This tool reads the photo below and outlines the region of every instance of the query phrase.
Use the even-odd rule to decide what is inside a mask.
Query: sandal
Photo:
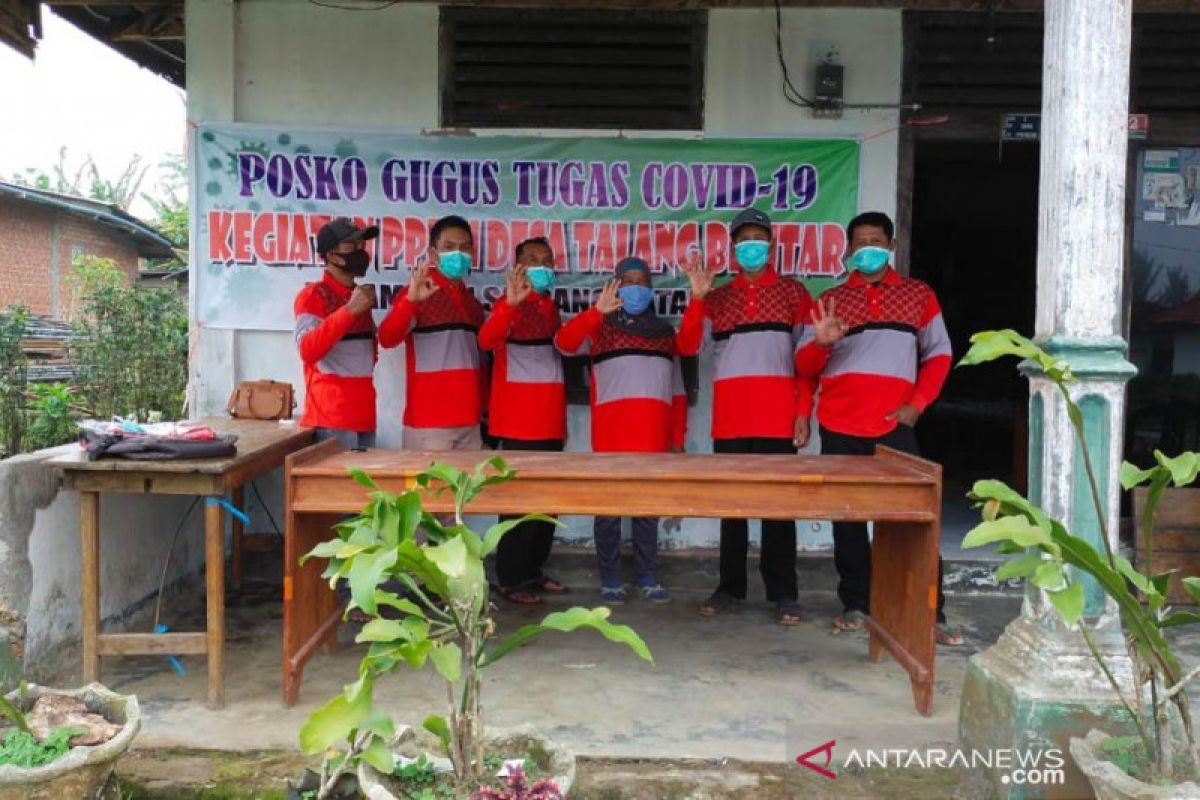
[[[528,585],[531,588],[546,594],[563,594],[569,591],[568,587],[559,581],[549,576],[543,574],[542,576],[530,582]]]
[[[862,631],[866,623],[866,616],[862,611],[856,610],[849,610],[843,612],[840,616],[834,617],[833,624],[837,631],[852,632]]]
[[[788,626],[793,626],[797,625],[802,621],[800,607],[796,600],[782,600],[777,603],[777,620],[781,625]]]
[[[964,638],[961,632],[957,627],[948,625],[947,623],[937,623],[935,630],[935,636],[937,644],[947,646],[958,646],[964,644]]]
[[[510,602],[520,605],[535,605],[543,602],[542,598],[536,594],[529,592],[517,587],[505,587],[497,586],[497,591],[500,595]]]
[[[628,594],[623,585],[609,586],[602,586],[600,592],[602,600],[611,605],[624,605],[628,600]]]
[[[716,591],[708,599],[701,604],[699,611],[702,616],[711,617],[721,614],[731,612],[736,610],[740,604],[740,600],[721,591]]]

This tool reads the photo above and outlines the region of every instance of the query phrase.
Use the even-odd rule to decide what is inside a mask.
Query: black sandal
[[[712,594],[708,599],[701,604],[699,611],[702,616],[711,617],[721,614],[736,611],[740,604],[740,600],[723,592],[717,591]]]

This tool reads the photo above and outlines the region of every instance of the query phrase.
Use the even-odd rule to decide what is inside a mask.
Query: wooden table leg
[[[934,679],[935,635],[939,539],[939,526],[935,523],[876,523],[873,536],[869,657],[877,662],[885,649],[909,672],[916,709],[923,715],[928,716],[932,713]]]
[[[300,514],[288,511],[286,524],[284,558],[283,696],[285,705],[292,705],[298,699],[304,666],[323,642],[336,635],[341,608],[336,594],[321,575],[327,564],[326,559],[313,559],[300,566],[299,559],[317,544],[334,536],[333,527],[342,517],[336,514]]]
[[[235,515],[231,515],[231,568],[230,572],[231,586],[234,591],[240,591],[242,584],[242,568],[244,525],[240,518]],[[244,486],[239,486],[231,490],[231,502],[234,508],[244,512]]]
[[[223,520],[220,505],[214,502],[206,502],[205,510],[207,614],[208,704],[210,708],[222,708],[224,704],[225,639],[224,553]]]
[[[98,643],[100,620],[100,494],[94,491],[80,491],[81,549],[81,588],[82,610],[81,617],[82,639],[82,678],[85,683],[99,681],[101,676]]]

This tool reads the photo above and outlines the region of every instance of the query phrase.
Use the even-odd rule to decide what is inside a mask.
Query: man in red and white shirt
[[[548,240],[540,237],[521,242],[515,249],[515,264],[506,281],[506,294],[494,302],[492,313],[479,331],[479,347],[494,354],[489,396],[488,427],[500,450],[563,451],[566,435],[566,407],[563,365],[552,340],[562,323],[552,292],[555,279],[555,258]],[[501,539],[497,550],[496,569],[500,594],[516,604],[542,603],[541,593],[564,593],[567,587],[542,572],[552,547],[555,525],[546,521],[529,521],[515,527]]]
[[[779,276],[772,265],[773,238],[770,218],[758,209],[746,209],[729,225],[736,276],[721,286],[713,289],[713,276],[697,258],[685,267],[691,286],[692,298],[680,324],[679,347],[683,355],[695,355],[706,340],[711,341],[714,361],[712,438],[715,453],[793,454],[808,441],[808,400],[800,397],[806,386],[797,382],[794,367],[795,346],[809,319],[812,299],[800,282]],[[793,520],[763,520],[760,566],[768,601],[776,604],[779,623],[791,626],[800,622],[796,568],[796,526]],[[726,519],[721,521],[719,586],[700,608],[702,614],[709,616],[731,609],[747,597],[748,520]]]
[[[371,258],[363,244],[379,235],[377,226],[361,229],[345,217],[332,220],[321,228],[317,236],[317,252],[326,265],[322,280],[305,285],[294,301],[295,326],[294,338],[303,363],[306,391],[301,424],[315,428],[317,439],[337,438],[346,448],[374,446],[376,422],[376,395],[373,378],[378,346],[372,314],[376,301],[374,286],[355,283],[367,273]]]
[[[435,223],[430,232],[431,246],[426,263],[413,269],[409,286],[398,293],[392,308],[379,329],[379,342],[384,348],[406,343],[406,404],[404,414],[403,444],[406,449],[435,451],[456,450],[480,450],[483,446],[479,427],[484,393],[484,383],[477,334],[485,318],[482,307],[463,280],[471,268],[474,243],[470,225],[461,217],[447,216]]]
[[[932,289],[924,282],[901,275],[890,265],[894,228],[891,219],[878,211],[858,215],[847,227],[849,279],[824,293],[813,313],[813,324],[801,339],[796,355],[797,374],[804,382],[819,383],[818,419],[823,454],[872,455],[879,444],[914,454],[919,453],[914,426],[922,412],[938,397],[951,366],[951,345],[938,301]],[[834,523],[835,564],[839,574],[838,592],[844,611],[833,622],[843,630],[860,630],[870,609],[871,548],[865,523]],[[939,559],[938,642],[958,645],[962,636],[946,625]],[[808,404],[800,410],[807,416],[812,408]]]

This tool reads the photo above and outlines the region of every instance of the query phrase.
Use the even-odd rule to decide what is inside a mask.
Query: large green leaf
[[[406,598],[402,598],[395,593],[380,589],[376,589],[375,596],[377,606],[385,606],[397,609],[407,614],[422,617],[426,616],[425,611],[413,601]]]
[[[364,625],[354,640],[359,643],[368,642],[390,642],[409,641],[410,637],[399,621],[388,619],[372,619]]]
[[[1200,622],[1200,612],[1189,610],[1179,610],[1167,615],[1161,622],[1160,625],[1162,628],[1193,624]]]
[[[431,562],[445,575],[450,578],[460,577],[465,573],[468,555],[466,546],[460,537],[452,537],[440,545],[423,547],[424,556]]]
[[[395,758],[386,740],[373,735],[368,745],[362,752],[361,758],[382,774],[392,774],[395,768]]]
[[[299,734],[300,743],[304,752],[310,755],[319,754],[336,743],[345,739],[371,711],[373,687],[369,680],[358,694],[354,702],[348,702],[344,694],[338,693],[323,706],[312,713],[302,727]]]
[[[369,731],[382,738],[390,741],[395,735],[395,724],[391,717],[380,711],[373,711],[359,723],[358,728],[361,731]]]
[[[432,562],[426,556],[426,549],[412,540],[401,542],[395,550],[397,556],[396,567],[400,570],[424,584],[427,590],[440,597],[446,598],[449,593],[446,575]]]
[[[435,648],[430,651],[429,657],[438,673],[448,682],[455,683],[461,678],[461,672],[462,652],[459,646],[451,642]]]
[[[997,581],[1003,581],[1016,578],[1026,578],[1033,574],[1044,559],[1039,551],[1020,558],[1007,560],[997,568],[994,576]]]
[[[450,750],[451,734],[449,723],[446,718],[435,715],[430,715],[422,722],[422,727],[437,737],[443,748],[443,753],[448,754]]]
[[[1190,576],[1181,579],[1181,583],[1191,598],[1194,603],[1200,604],[1200,577]]]
[[[300,564],[302,565],[312,558],[321,558],[328,559],[333,557],[345,544],[341,538],[336,538],[321,543],[317,545],[300,559]]]
[[[562,522],[556,518],[541,514],[528,514],[520,518],[505,520],[489,527],[483,538],[482,556],[485,557],[491,554],[498,546],[501,539],[515,527],[529,521],[539,521],[551,523],[557,527],[564,527]]]
[[[413,540],[416,528],[420,525],[422,512],[421,499],[419,493],[415,491],[409,491],[399,498],[396,505],[400,514],[399,541],[404,542]]]
[[[1061,563],[1047,559],[1035,569],[1032,581],[1036,587],[1049,591],[1059,591],[1065,586],[1066,580]]]
[[[375,592],[383,580],[383,576],[397,561],[397,552],[393,549],[381,549],[376,551],[361,553],[354,557],[348,576],[351,594],[356,604],[368,614],[376,614]]]
[[[959,362],[959,366],[976,365],[992,361],[1005,356],[1013,356],[1023,359],[1034,358],[1041,351],[1030,340],[1008,329],[996,331],[985,331],[974,334],[970,339],[971,347]]]
[[[1043,546],[1053,550],[1053,542],[1046,531],[1032,524],[1024,516],[1009,516],[981,523],[967,533],[962,542],[962,548],[968,549],[1002,541],[1009,541],[1023,547]]]
[[[645,643],[632,628],[624,625],[615,625],[607,621],[612,611],[606,607],[590,608],[574,607],[566,611],[551,613],[544,618],[540,624],[524,626],[496,646],[482,661],[481,666],[489,666],[510,652],[543,633],[549,631],[569,632],[582,627],[594,628],[611,641],[625,644],[640,657],[653,663],[653,658]]]
[[[1159,451],[1155,451],[1155,456],[1158,463],[1169,471],[1172,481],[1176,487],[1186,486],[1195,480],[1200,469],[1200,456],[1194,452],[1184,452],[1174,457],[1168,458]]]
[[[1126,461],[1121,464],[1119,471],[1119,481],[1124,490],[1129,490],[1143,483],[1154,475],[1156,468],[1144,469],[1140,469],[1130,462]]]
[[[1082,583],[1074,582],[1061,591],[1047,592],[1047,596],[1068,626],[1073,628],[1082,618],[1085,596]]]
[[[994,501],[1000,505],[998,511],[1004,510],[1010,513],[1023,513],[1034,525],[1049,532],[1051,525],[1050,520],[1043,510],[1034,505],[1019,493],[1001,481],[990,479],[976,481],[969,496],[981,501]],[[984,517],[990,520],[998,519],[1000,514],[994,511],[990,517]]]
[[[1133,567],[1131,563],[1125,557],[1118,555],[1114,555],[1114,561],[1117,567],[1118,572],[1132,583],[1136,589],[1147,595],[1153,594],[1156,590],[1152,583],[1143,575]]]
[[[352,468],[348,470],[350,475],[358,484],[370,489],[378,490],[379,488],[375,481],[363,470],[356,468]]]
[[[399,646],[396,650],[397,654],[407,662],[413,669],[419,669],[424,666],[433,645],[431,641],[425,640],[409,643]]]

